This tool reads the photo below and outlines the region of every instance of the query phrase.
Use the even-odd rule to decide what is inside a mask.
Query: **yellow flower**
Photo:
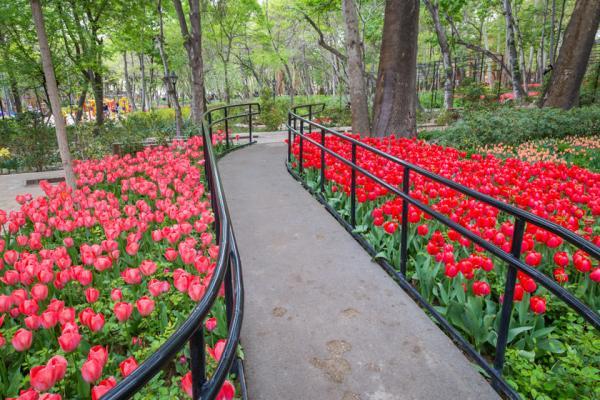
[[[4,148],[0,147],[0,158],[6,158],[10,157],[10,152],[8,148]]]

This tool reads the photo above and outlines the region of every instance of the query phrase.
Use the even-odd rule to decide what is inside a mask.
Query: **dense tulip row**
[[[145,150],[134,156],[108,156],[100,160],[76,162],[77,190],[73,191],[64,184],[55,186],[42,182],[44,197],[17,196],[21,210],[8,213],[0,210],[0,340],[0,394],[2,398],[35,399],[99,398],[117,384],[118,377],[126,377],[170,336],[204,294],[215,268],[218,249],[211,228],[214,218],[204,185],[201,138],[192,138],[186,143]],[[219,360],[227,332],[222,298],[206,323],[209,373]],[[183,392],[191,396],[191,376],[187,369],[187,353],[168,367],[168,373],[150,385],[169,386],[169,397],[181,397]],[[234,398],[236,388],[227,380],[218,398],[222,400]]]
[[[456,149],[432,145],[422,141],[391,137],[383,138],[360,138],[350,135],[373,147],[497,199],[524,209],[572,231],[600,246],[600,175],[579,167],[549,162],[530,163],[514,159],[503,160],[492,155],[467,154]],[[409,278],[423,295],[480,349],[487,347],[492,351],[497,336],[495,324],[503,297],[505,268],[479,246],[411,205],[408,212],[409,232]],[[522,258],[527,264],[540,270],[574,293],[594,309],[600,308],[600,271],[597,260],[565,243],[561,238],[531,224],[527,224],[522,245]],[[499,248],[510,252],[515,220],[491,206],[464,195],[433,180],[410,171],[410,195]],[[359,172],[356,179],[357,219],[356,232],[362,234],[378,252],[378,257],[385,258],[394,266],[399,266],[400,228],[402,220],[402,199]],[[552,330],[544,329],[544,317],[552,303],[550,294],[525,273],[519,272],[514,298],[517,305],[514,326],[528,327],[509,339],[521,349],[531,348],[534,336],[538,343]],[[325,199],[347,218],[350,212],[351,168],[328,153],[325,157]],[[403,167],[357,146],[356,163],[392,186],[402,188]],[[304,140],[303,161],[304,177],[312,187],[318,188],[321,163],[321,149]],[[351,142],[332,135],[326,135],[326,147],[350,161],[352,154]],[[293,167],[299,168],[300,140],[297,136],[292,146]],[[321,133],[310,133],[309,137],[320,143]]]

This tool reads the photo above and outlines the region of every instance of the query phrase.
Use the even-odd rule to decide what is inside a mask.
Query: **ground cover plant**
[[[193,136],[188,142],[146,149],[133,155],[115,156],[76,162],[77,188],[74,192],[63,183],[56,186],[41,183],[46,195],[36,198],[26,195],[17,196],[21,209],[7,213],[0,210],[0,397],[7,398],[51,400],[66,399],[99,399],[122,378],[128,375],[163,343],[187,317],[194,306],[203,296],[212,276],[218,254],[212,223],[214,219],[203,174],[202,139]],[[191,394],[191,377],[188,366],[189,350],[186,349],[134,398],[183,398]],[[208,355],[207,372],[212,374],[224,349],[227,330],[224,303],[221,293],[205,324]],[[217,399],[230,400],[235,396],[235,385],[227,379]]]
[[[600,246],[600,175],[580,167],[547,161],[533,163],[512,158],[504,159],[491,155],[469,154],[456,149],[392,136],[385,138],[362,138],[366,143],[471,188],[527,210],[571,230]],[[508,381],[525,398],[545,399],[556,398],[594,399],[600,396],[597,377],[600,372],[600,337],[597,331],[529,276],[519,271],[514,299],[515,303],[508,338],[509,346],[504,373]],[[490,360],[494,357],[506,271],[505,265],[458,233],[449,229],[411,205],[408,212],[409,262],[406,276],[425,298],[480,352]],[[600,270],[597,260],[567,244],[560,237],[527,223],[522,248],[522,259],[561,284],[594,310],[600,310]],[[410,195],[503,250],[510,251],[514,220],[496,209],[411,172]],[[357,221],[355,232],[362,235],[379,253],[375,257],[384,259],[399,268],[402,201],[365,176],[357,174]],[[351,171],[348,166],[326,154],[324,197],[332,207],[349,220]],[[401,187],[403,171],[401,167],[358,147],[356,163],[395,187]],[[303,177],[311,189],[320,190],[321,150],[305,141],[303,153]],[[351,160],[351,144],[334,136],[326,136],[326,147]],[[299,138],[295,138],[292,167],[298,168]],[[320,133],[311,133],[312,139],[320,141]]]
[[[560,140],[573,136],[578,137],[600,137],[600,107],[595,105],[571,109],[567,111],[550,108],[519,108],[507,106],[491,109],[474,110],[463,114],[460,119],[442,131],[421,132],[419,137],[442,145],[455,147],[472,153],[484,145],[504,144],[510,146],[517,146],[533,140],[551,139]]]

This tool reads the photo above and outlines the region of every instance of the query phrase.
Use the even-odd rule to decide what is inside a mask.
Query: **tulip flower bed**
[[[148,148],[134,155],[108,156],[102,159],[76,162],[77,190],[73,192],[64,183],[56,186],[41,183],[46,197],[17,196],[21,206],[19,211],[7,214],[0,209],[0,397],[7,398],[52,400],[65,399],[99,399],[121,379],[129,374],[172,335],[203,295],[211,279],[218,251],[212,226],[214,219],[204,182],[201,138],[193,137],[186,144],[176,143],[168,147]],[[187,348],[138,394],[135,398],[183,398],[191,393],[191,376],[188,366],[189,351]],[[205,324],[208,356],[207,372],[212,373],[223,351],[227,329],[222,292]],[[228,379],[219,393],[218,399],[229,400],[235,396],[235,386]]]
[[[531,163],[476,154],[469,156],[464,152],[414,140],[389,138],[362,138],[365,143],[473,189],[522,208],[567,228],[600,246],[600,175],[584,169],[550,162]],[[515,302],[508,338],[505,374],[509,382],[526,398],[600,398],[600,390],[597,379],[600,368],[600,338],[597,332],[564,304],[526,274],[519,272],[514,297]],[[494,356],[506,275],[506,266],[483,249],[411,205],[408,214],[409,229],[407,278],[427,301],[431,304],[485,357],[492,360]],[[600,269],[596,260],[567,244],[560,237],[527,223],[522,248],[522,259],[557,281],[594,310],[600,310]],[[514,219],[491,206],[463,195],[430,179],[410,172],[410,195],[497,246],[510,253]],[[362,235],[378,252],[376,256],[399,268],[402,200],[371,179],[357,173],[356,233]],[[325,157],[325,200],[344,218],[350,222],[351,169],[328,153]],[[358,147],[356,163],[391,185],[401,188],[403,167]],[[303,180],[315,191],[320,185],[321,150],[304,140],[303,159]],[[351,143],[328,134],[325,146],[346,159],[351,160]],[[298,168],[299,140],[297,136],[292,149],[292,168]],[[320,143],[321,133],[310,133],[311,138]]]

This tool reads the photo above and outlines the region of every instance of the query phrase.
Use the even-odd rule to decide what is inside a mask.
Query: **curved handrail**
[[[230,147],[229,126],[229,121],[235,119],[244,118],[248,118],[249,134],[249,143],[254,143],[252,137],[253,133],[252,128],[252,117],[261,113],[261,108],[260,103],[254,102],[250,102],[248,103],[244,103],[221,106],[209,109],[208,109],[204,115],[207,123],[208,133],[211,140],[213,135],[212,130],[213,126],[219,123],[225,122],[225,142],[227,147]],[[234,115],[229,115],[229,109],[240,108],[241,107],[246,107],[248,108],[247,112]],[[213,113],[218,111],[223,111],[224,117],[217,120],[213,120]],[[253,110],[253,106],[258,109]]]
[[[325,152],[350,167],[352,172],[350,224],[321,196],[320,199],[326,207],[373,256],[377,251],[358,234],[354,233],[356,206],[356,172],[360,173],[381,185],[391,192],[403,199],[401,241],[401,260],[399,273],[385,260],[378,261],[423,308],[427,309],[454,341],[474,359],[490,376],[494,387],[511,398],[518,400],[519,396],[508,384],[502,376],[503,367],[517,274],[517,270],[525,272],[559,298],[598,330],[600,330],[600,315],[577,298],[570,292],[539,271],[520,260],[521,246],[526,223],[530,223],[557,235],[586,252],[596,259],[600,259],[600,248],[591,242],[559,225],[526,211],[459,184],[425,169],[400,159],[342,133],[314,122],[290,110],[288,112],[288,171],[298,180],[302,181],[303,163],[303,145],[305,140],[321,150],[321,194],[324,189],[325,169]],[[469,239],[508,264],[505,288],[505,300],[502,305],[495,357],[493,366],[469,343],[460,334],[412,285],[406,276],[408,229],[408,207],[409,203],[430,215],[435,219]],[[510,253],[499,248],[442,214],[410,196],[409,183],[411,170],[473,198],[490,205],[515,217],[515,225]],[[356,159],[357,147],[371,152],[403,167],[402,191],[358,165]],[[352,159],[348,160],[325,146],[325,138],[326,134],[335,136],[350,143],[352,147]],[[299,171],[300,175],[293,171],[291,164],[291,150],[296,134],[300,137]],[[312,127],[320,131],[321,137],[320,143],[307,135],[304,128],[305,123],[310,131]],[[314,194],[318,191],[309,188]],[[297,121],[301,124],[297,130]]]
[[[304,108],[308,108],[308,113],[301,116],[303,117],[307,117],[311,120],[314,115],[324,111],[327,104],[323,103],[308,103],[306,104],[302,104],[294,106],[290,109],[293,113],[293,114],[297,114],[298,109]],[[313,108],[317,108],[318,107],[321,109],[317,110],[313,110]]]
[[[189,340],[190,344],[193,395],[194,399],[212,399],[216,396],[237,358],[237,353],[243,317],[244,294],[241,261],[239,255],[221,180],[217,165],[210,135],[210,125],[205,117],[202,124],[203,146],[205,171],[210,190],[212,207],[215,214],[215,229],[218,235],[219,251],[217,263],[212,278],[202,299],[194,308],[190,315],[162,346],[136,369],[101,398],[105,400],[122,400],[130,398],[158,373],[185,345]],[[225,293],[228,322],[228,336],[225,348],[214,373],[210,380],[206,380],[205,371],[204,321],[215,301],[222,285],[225,285]],[[224,107],[237,107],[242,105]],[[243,370],[239,375],[243,376]],[[247,106],[252,107],[250,102]]]

